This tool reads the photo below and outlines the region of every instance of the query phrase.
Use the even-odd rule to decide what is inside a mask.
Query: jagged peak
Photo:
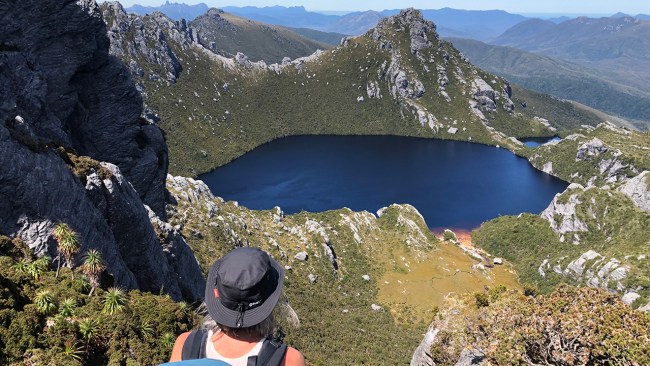
[[[213,17],[220,17],[222,16],[220,15],[225,13],[224,10],[216,8],[211,8],[203,15]]]
[[[420,26],[425,26],[434,30],[436,29],[435,24],[431,21],[424,19],[421,11],[417,9],[413,8],[409,8],[405,9],[402,9],[399,14],[394,15],[386,17],[380,20],[377,27],[384,27],[391,24],[399,24],[406,27],[410,28]]]
[[[107,8],[112,10],[113,12],[126,14],[126,12],[122,4],[118,1],[106,1],[101,4],[101,9]]]
[[[396,27],[400,30],[408,30],[411,41],[411,53],[417,53],[420,49],[427,48],[431,48],[440,41],[437,33],[435,24],[431,21],[424,19],[421,11],[413,8],[408,8],[400,11],[399,14],[383,18],[378,23],[373,29],[369,30],[367,34],[375,41],[379,43],[380,48],[385,49],[392,49],[391,41],[387,41],[390,37],[391,30]],[[344,45],[345,38],[341,44]]]

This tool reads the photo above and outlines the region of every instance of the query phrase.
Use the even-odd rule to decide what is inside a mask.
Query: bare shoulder
[[[173,347],[172,353],[170,358],[170,362],[181,361],[182,357],[182,349],[185,342],[190,333],[191,332],[185,332],[178,336]]]
[[[306,364],[305,359],[301,352],[292,347],[288,347],[286,355],[284,361],[283,366],[305,366]]]

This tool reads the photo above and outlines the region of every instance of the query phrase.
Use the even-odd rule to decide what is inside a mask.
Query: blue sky
[[[302,0],[170,0],[170,2],[184,2],[188,4],[205,3],[211,7],[221,7],[230,5],[239,6],[270,6],[275,5],[292,6],[301,5],[311,11],[336,11],[379,10],[412,7],[423,9],[437,9],[445,7],[460,9],[482,10],[499,9],[514,13],[521,13],[534,14],[538,13],[569,14],[612,14],[620,11],[631,14],[645,13],[650,15],[650,0],[490,0],[404,0],[400,1],[390,0],[332,0],[324,1]],[[160,5],[165,0],[122,0],[121,3],[125,6],[136,4],[155,6]]]

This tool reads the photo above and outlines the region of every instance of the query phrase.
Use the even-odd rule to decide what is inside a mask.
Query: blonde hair
[[[200,328],[210,330],[214,333],[222,332],[236,336],[240,335],[249,336],[258,336],[262,338],[272,336],[284,326],[296,329],[300,326],[300,321],[297,314],[287,301],[286,297],[282,295],[272,312],[268,317],[261,322],[253,326],[244,328],[231,328],[216,322],[210,315],[204,302],[197,310],[198,314],[203,314],[204,318]]]

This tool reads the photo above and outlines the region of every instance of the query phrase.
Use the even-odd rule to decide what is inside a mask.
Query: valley
[[[0,284],[0,365],[146,365],[166,362],[177,335],[198,325],[208,265],[235,247],[255,246],[266,251],[285,268],[285,294],[299,318],[299,326],[283,320],[287,343],[304,352],[309,365],[500,365],[545,364],[585,365],[615,358],[628,366],[650,363],[650,134],[606,122],[607,115],[514,84],[471,63],[422,12],[411,8],[377,15],[376,24],[362,35],[344,38],[336,45],[311,41],[289,30],[212,9],[188,23],[159,13],[131,15],[117,2],[10,0],[0,24],[0,145]],[[225,184],[200,181],[204,173],[218,173],[256,156],[261,160],[232,174],[230,189],[268,198],[264,207],[253,207],[244,198],[218,197]],[[293,195],[292,200],[273,203],[275,189],[297,180],[288,195],[307,186],[296,171],[273,181],[286,166],[302,169],[300,164],[311,165],[318,174],[316,182],[329,190]],[[430,207],[391,193],[394,186],[435,201]],[[375,191],[389,194],[371,206],[346,204]],[[332,184],[351,178],[362,180],[359,192]],[[246,187],[249,181],[271,181],[270,188]],[[498,11],[504,28],[517,19]],[[521,142],[533,136],[546,141],[530,147]],[[303,201],[333,203],[306,210]],[[329,161],[310,154],[314,151],[329,155]],[[441,193],[448,201],[436,202],[434,193]],[[580,69],[565,68],[580,80]],[[289,156],[273,155],[277,146]],[[286,147],[297,140],[297,151]],[[468,160],[453,160],[466,152]]]

